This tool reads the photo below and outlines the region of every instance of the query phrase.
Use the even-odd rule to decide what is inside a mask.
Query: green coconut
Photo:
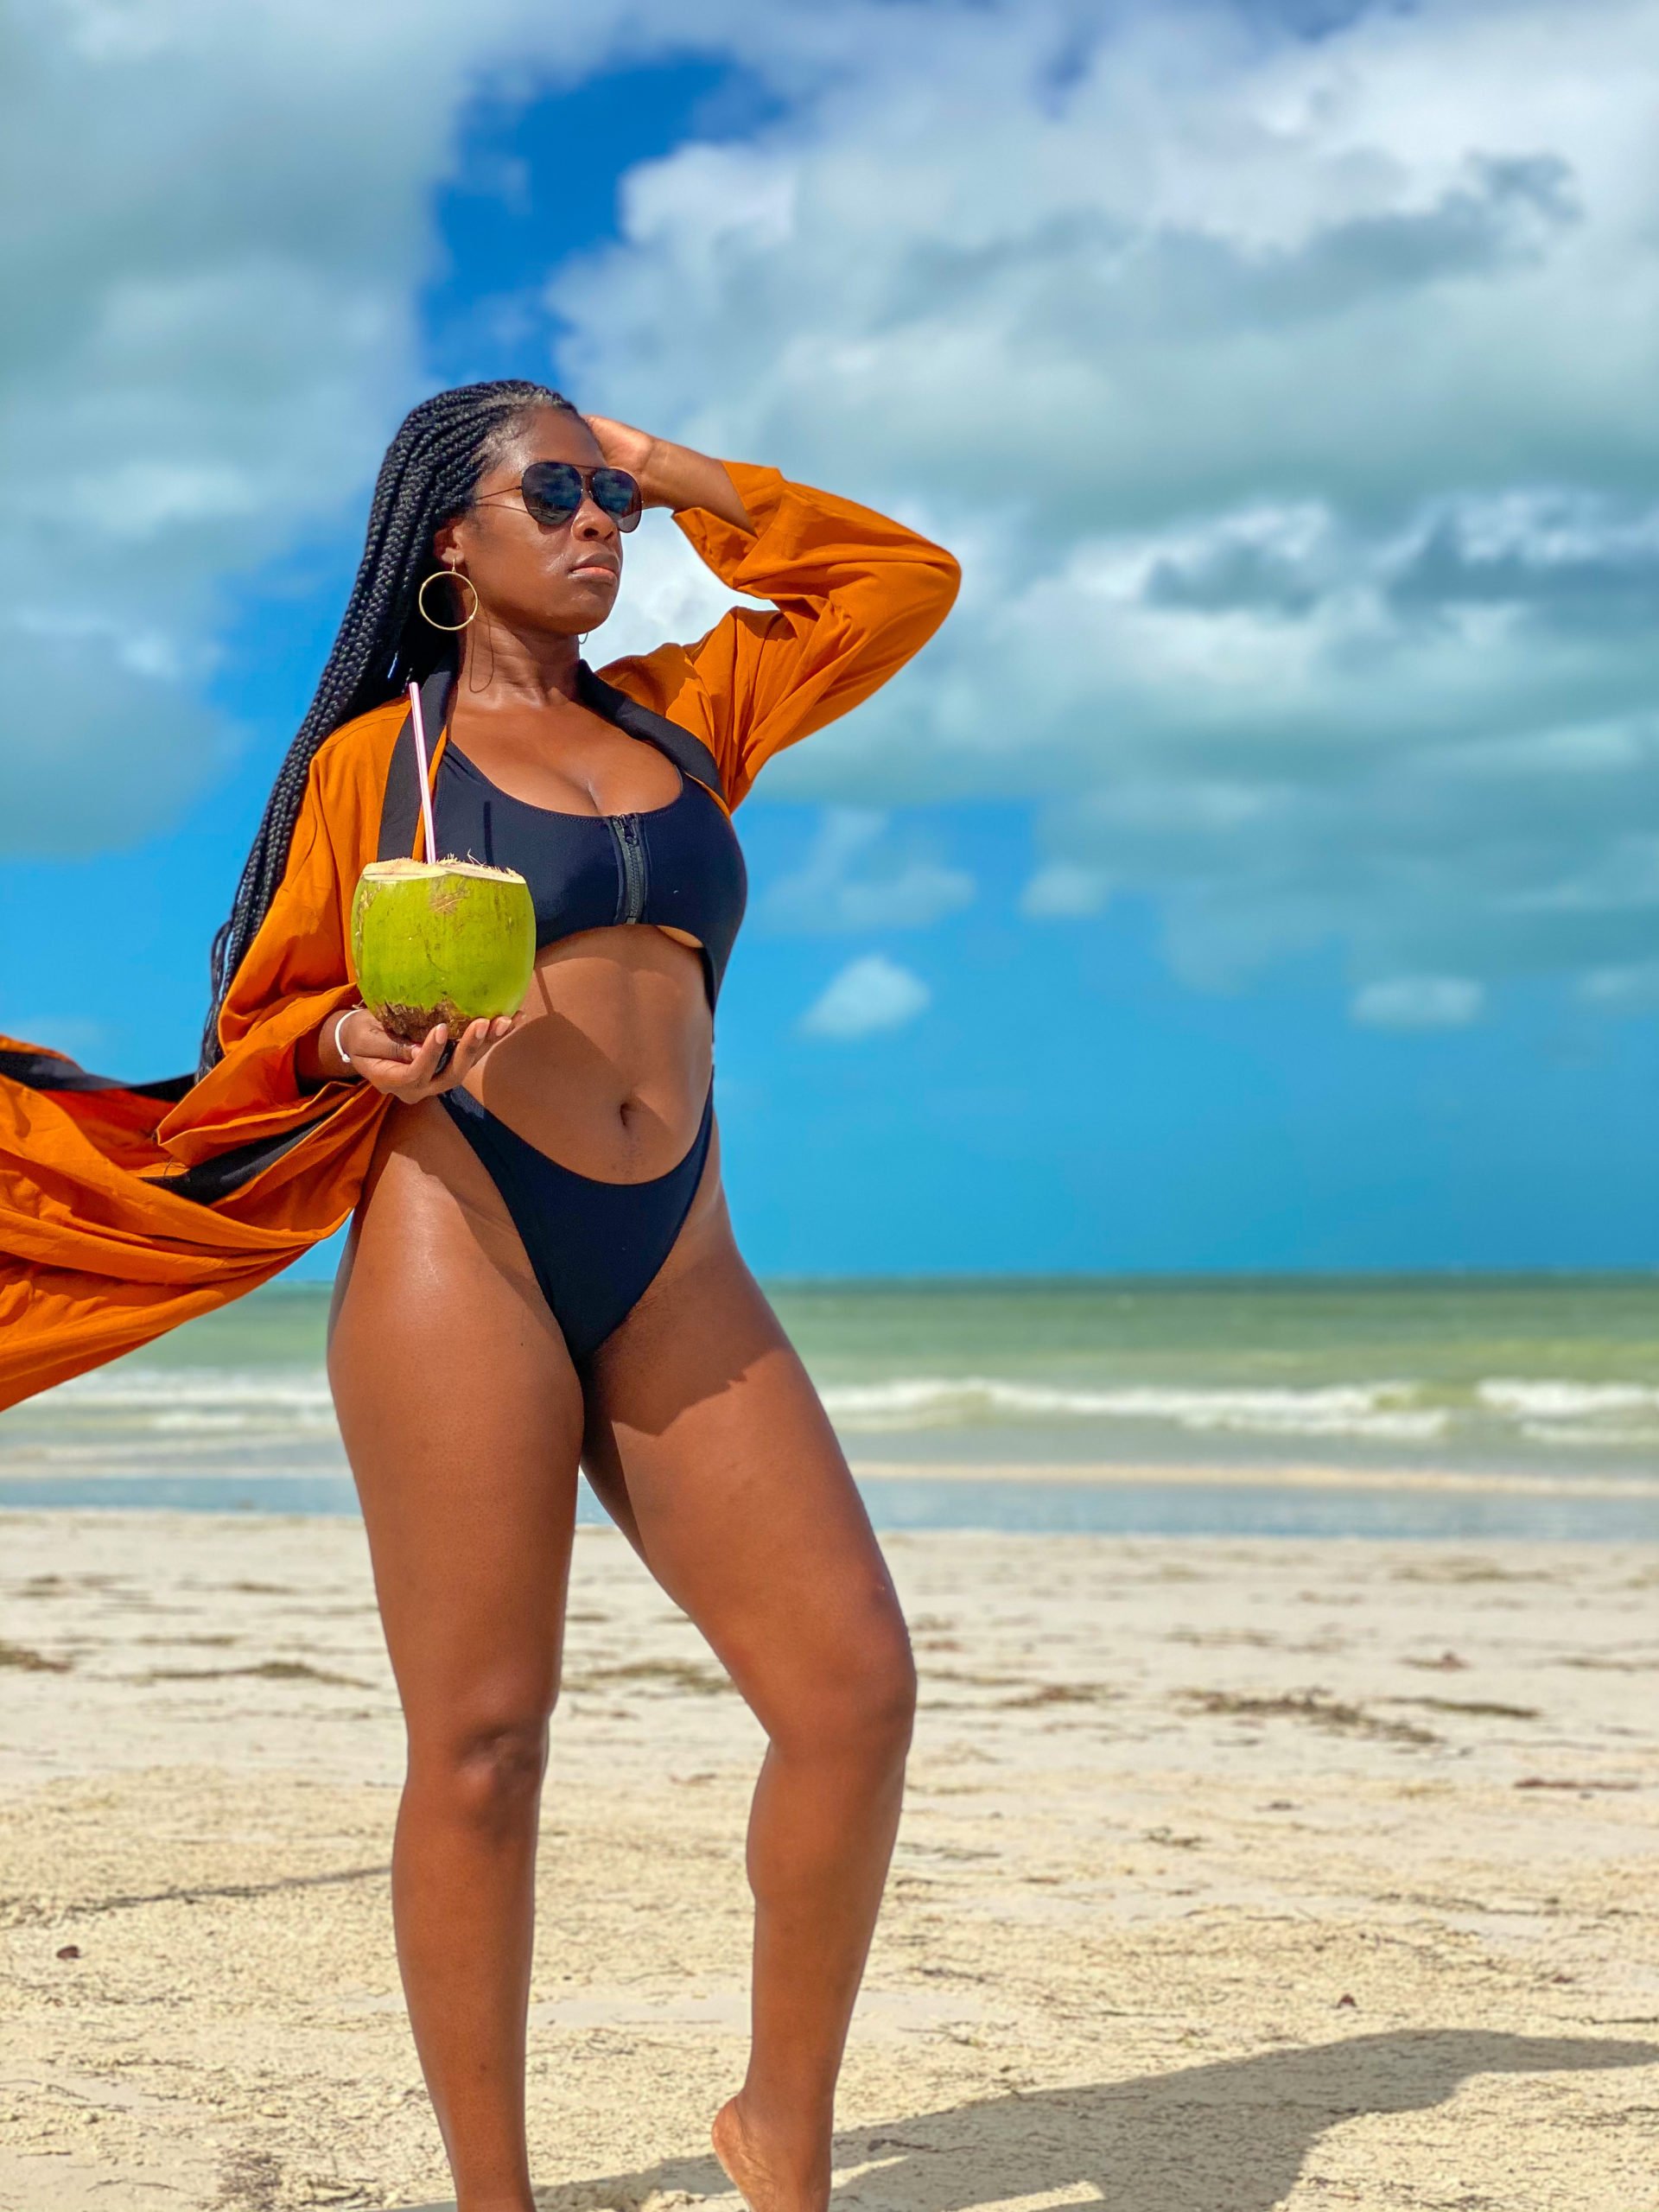
[[[516,872],[452,859],[429,862],[395,859],[370,862],[363,870],[353,896],[351,926],[353,963],[365,1004],[391,1034],[416,1044],[439,1022],[446,1023],[454,1039],[470,1021],[516,1014],[528,989],[537,946],[533,899],[524,879]]]

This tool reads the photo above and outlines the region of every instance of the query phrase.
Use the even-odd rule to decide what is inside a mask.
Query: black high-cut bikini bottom
[[[441,1094],[441,1102],[490,1174],[519,1234],[538,1285],[563,1335],[572,1361],[581,1364],[593,1355],[641,1297],[664,1263],[689,1211],[702,1175],[712,1132],[712,1080],[696,1135],[684,1157],[660,1177],[639,1183],[610,1183],[585,1177],[554,1161],[502,1122],[461,1085]]]

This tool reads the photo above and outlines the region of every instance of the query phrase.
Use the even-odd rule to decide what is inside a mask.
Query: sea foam
[[[823,1403],[834,1420],[849,1429],[948,1427],[1008,1418],[1027,1421],[1106,1420],[1171,1425],[1186,1431],[1311,1436],[1348,1435],[1430,1442],[1444,1433],[1449,1417],[1445,1408],[1421,1405],[1416,1386],[1404,1382],[1271,1389],[1127,1386],[1103,1389],[1067,1388],[973,1375],[957,1378],[901,1377],[871,1384],[836,1384],[823,1389]]]

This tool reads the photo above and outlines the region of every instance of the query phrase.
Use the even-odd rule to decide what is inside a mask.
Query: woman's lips
[[[620,568],[615,564],[600,557],[571,565],[566,573],[573,579],[603,580],[614,582],[620,576]]]

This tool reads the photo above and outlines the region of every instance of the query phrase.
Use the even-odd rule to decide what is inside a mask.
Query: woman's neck
[[[481,611],[466,632],[457,690],[471,705],[507,709],[543,707],[576,699],[581,641],[578,637],[536,630],[517,631],[499,618]]]

